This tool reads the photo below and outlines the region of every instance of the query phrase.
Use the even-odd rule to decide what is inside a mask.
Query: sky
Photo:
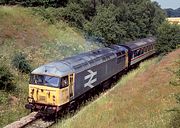
[[[180,7],[180,0],[153,0],[151,1],[156,1],[162,6],[160,7],[164,9],[165,8],[169,8],[176,9]]]

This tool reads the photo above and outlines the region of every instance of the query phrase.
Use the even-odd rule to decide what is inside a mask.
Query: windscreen
[[[51,86],[55,87],[59,87],[60,79],[60,78],[52,76],[40,75],[36,75],[32,74],[30,78],[30,84],[41,85]]]

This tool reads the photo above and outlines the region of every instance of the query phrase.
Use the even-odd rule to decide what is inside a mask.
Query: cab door
[[[74,74],[70,74],[68,78],[70,79],[68,79],[69,83],[69,94],[70,100],[73,99],[74,95],[74,82],[75,74],[73,73]]]
[[[69,102],[69,81],[68,83],[69,76],[65,76],[61,78],[60,89],[60,101],[61,103],[60,102],[61,105],[66,103]]]

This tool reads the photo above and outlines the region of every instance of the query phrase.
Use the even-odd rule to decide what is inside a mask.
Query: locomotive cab
[[[30,78],[29,87],[29,94],[28,101],[29,103],[25,106],[27,109],[36,110],[41,110],[52,109],[58,111],[62,105],[67,104],[65,103],[69,102],[70,98],[72,98],[74,94],[74,74],[69,75],[61,77],[53,76],[38,74],[31,74]]]

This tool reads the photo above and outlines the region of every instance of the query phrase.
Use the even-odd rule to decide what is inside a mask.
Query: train
[[[149,37],[147,38],[141,39],[123,44],[119,45],[113,45],[109,47],[102,48],[95,50],[79,54],[71,57],[65,58],[63,60],[55,61],[49,63],[41,66],[32,71],[30,75],[29,87],[28,102],[25,106],[25,108],[34,111],[43,111],[49,113],[58,113],[64,106],[69,105],[74,102],[80,97],[96,87],[103,85],[104,82],[110,79],[123,71],[128,69],[134,65],[156,53],[155,47],[156,43],[156,37]]]

